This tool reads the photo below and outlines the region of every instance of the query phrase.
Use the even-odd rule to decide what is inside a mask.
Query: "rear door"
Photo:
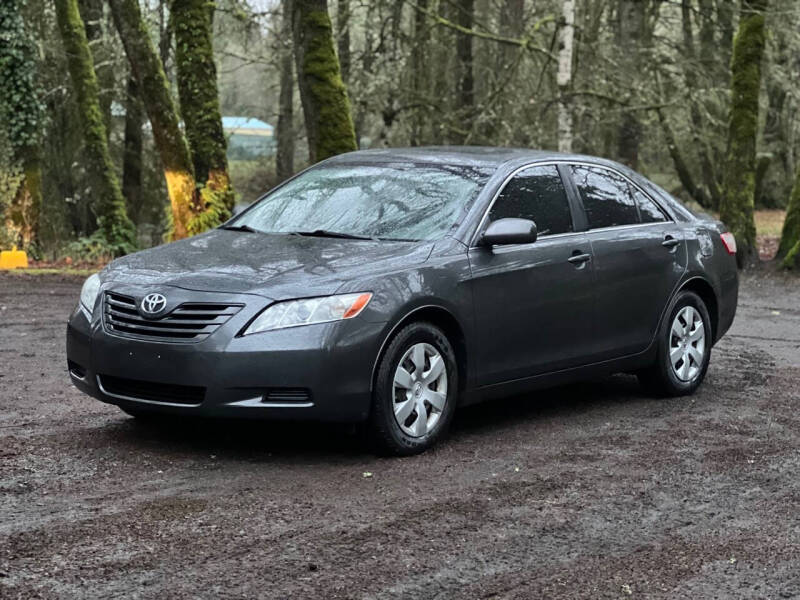
[[[497,219],[511,217],[531,219],[538,225],[539,237],[533,244],[473,248],[469,249],[478,344],[477,368],[479,386],[522,378],[574,365],[580,363],[592,338],[593,301],[591,248],[586,234],[575,231],[573,218],[577,205],[568,198],[559,171],[555,165],[538,165],[521,170],[509,181],[494,202],[482,227]]]
[[[587,217],[596,278],[595,359],[600,360],[632,354],[645,350],[655,334],[661,314],[687,266],[686,246],[681,228],[673,222],[654,200],[616,171],[597,166],[572,165],[571,172]]]

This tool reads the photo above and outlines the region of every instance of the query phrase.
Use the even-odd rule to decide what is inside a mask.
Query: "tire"
[[[661,397],[674,397],[692,394],[701,385],[708,368],[713,340],[709,314],[704,301],[696,294],[689,291],[681,291],[675,298],[659,330],[657,356],[655,363],[649,368],[637,374],[642,385],[648,392]],[[693,321],[686,329],[687,320]],[[697,326],[702,323],[702,332]]]
[[[453,347],[442,330],[428,322],[416,322],[406,326],[394,336],[380,360],[373,393],[368,433],[374,447],[379,453],[400,456],[420,453],[435,445],[446,433],[452,420],[459,395],[458,384],[458,369]],[[421,407],[425,412],[424,422],[420,419]],[[421,365],[422,378],[418,374]]]

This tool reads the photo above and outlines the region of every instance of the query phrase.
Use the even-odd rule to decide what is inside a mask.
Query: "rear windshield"
[[[358,236],[386,239],[429,240],[441,238],[461,220],[492,173],[493,169],[471,166],[410,163],[378,165],[372,164],[322,165],[305,172],[268,195],[230,224],[245,225],[264,232],[283,233],[323,230]]]

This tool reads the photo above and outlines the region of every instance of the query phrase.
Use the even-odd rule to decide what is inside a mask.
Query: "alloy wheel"
[[[702,369],[705,351],[705,327],[699,311],[692,306],[686,306],[678,312],[673,321],[670,333],[670,363],[675,374],[681,381],[689,382],[696,378]]]
[[[416,343],[405,352],[396,368],[393,383],[393,410],[396,422],[404,433],[412,437],[422,437],[435,429],[445,408],[447,400],[447,370],[444,357],[434,346],[426,343]]]

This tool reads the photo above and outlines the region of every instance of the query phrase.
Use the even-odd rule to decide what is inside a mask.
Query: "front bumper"
[[[242,336],[236,335],[267,304],[263,299],[254,302],[252,297],[242,298],[245,308],[217,331],[204,340],[196,343],[169,343],[132,339],[107,332],[102,323],[99,305],[91,322],[79,307],[71,314],[67,328],[67,359],[72,382],[80,390],[102,401],[130,409],[199,416],[274,419],[299,419],[347,422],[364,421],[369,413],[373,367],[385,334],[386,324],[359,318],[333,323],[311,325]],[[176,386],[202,390],[197,402],[168,396]],[[122,380],[147,383],[146,387],[137,386],[133,392],[108,384]]]

